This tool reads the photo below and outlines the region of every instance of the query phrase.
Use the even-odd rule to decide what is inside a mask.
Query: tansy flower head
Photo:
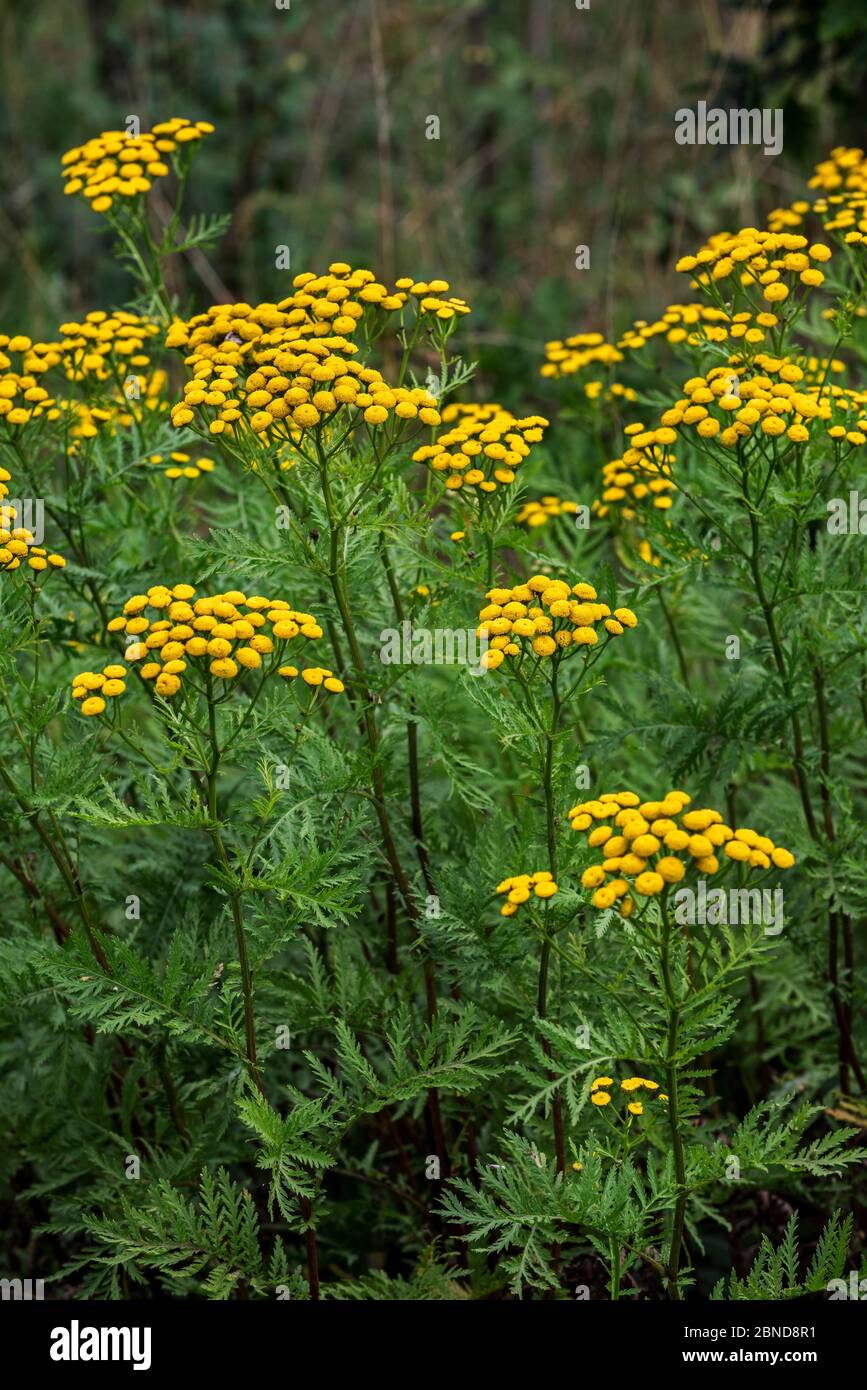
[[[516,417],[499,405],[451,404],[442,411],[442,421],[446,427],[432,444],[422,446],[413,453],[414,461],[426,463],[435,473],[443,475],[444,486],[451,491],[459,491],[471,500],[479,494],[494,493],[498,487],[514,483],[517,469],[530,452],[531,446],[542,439],[548,420],[541,416]]]
[[[501,916],[513,916],[517,911],[519,906],[529,901],[533,896],[544,901],[553,897],[559,891],[551,873],[547,871],[538,871],[531,875],[522,874],[504,879],[496,888],[495,893],[505,896],[506,900],[501,907]]]
[[[177,117],[159,123],[149,131],[135,136],[126,131],[107,131],[70,150],[62,157],[64,194],[84,197],[96,213],[107,213],[125,201],[139,199],[150,190],[155,179],[165,178],[171,170],[165,156],[179,158],[182,151],[189,150],[215,129],[208,121],[191,122],[185,118]]]
[[[691,868],[701,875],[714,875],[730,860],[756,870],[789,869],[796,863],[791,852],[749,828],[732,828],[725,824],[720,813],[712,809],[688,809],[692,798],[681,790],[671,790],[660,800],[642,802],[634,791],[610,792],[573,806],[568,814],[572,829],[585,835],[589,846],[600,851],[603,860],[583,870],[581,885],[592,893],[591,904],[602,910],[617,905],[622,916],[631,917],[638,899],[656,897],[683,879]]]
[[[253,671],[262,680],[275,673],[290,679],[299,673],[298,668],[282,664],[288,645],[322,638],[322,630],[313,615],[292,608],[285,600],[245,594],[236,590],[200,597],[192,585],[180,583],[171,587],[159,584],[126,600],[122,614],[108,622],[108,631],[126,637],[125,659],[161,698],[196,698],[202,694],[213,699],[215,682],[233,682]],[[300,674],[307,685],[340,694],[344,684],[329,670],[317,666],[301,668]],[[73,678],[73,692],[99,688],[99,695],[124,693],[104,689],[102,678],[87,671]],[[106,706],[88,707],[83,713],[100,714]]]
[[[540,500],[524,502],[515,517],[516,523],[526,525],[531,529],[546,525],[549,520],[563,516],[570,516],[576,514],[578,510],[578,503],[562,500],[553,495],[545,495]]]
[[[819,266],[830,258],[830,248],[820,245],[810,246],[805,236],[790,232],[764,231],[755,228],[745,228],[734,234],[716,233],[696,254],[682,257],[676,264],[676,269],[691,276],[693,286],[716,292],[716,286],[722,283],[724,295],[738,303],[741,288],[761,297],[767,305],[777,308],[785,303],[799,303],[810,290],[821,285],[825,277]]]
[[[297,275],[294,293],[278,303],[217,305],[185,322],[177,320],[168,331],[167,346],[183,349],[192,375],[170,417],[178,429],[194,423],[214,434],[263,436],[262,443],[290,445],[302,441],[305,432],[325,425],[337,416],[375,429],[387,423],[395,429],[408,420],[425,427],[441,423],[436,398],[424,388],[389,387],[378,370],[357,360],[358,346],[350,339],[364,313],[365,299],[375,282],[371,273],[335,263],[326,276]],[[372,302],[383,304],[382,295]]]
[[[61,555],[47,550],[36,543],[36,539],[29,528],[16,525],[17,515],[14,507],[0,503],[0,571],[14,571],[23,565],[36,574],[66,567],[66,559]],[[0,497],[6,496],[7,488],[0,482]],[[7,475],[4,470],[0,470],[0,478]]]
[[[737,449],[753,436],[776,439],[782,436],[791,444],[805,445],[814,430],[823,430],[847,452],[867,441],[867,393],[850,390],[828,381],[808,381],[803,365],[793,359],[760,353],[748,365],[739,357],[732,357],[727,365],[714,367],[704,376],[693,376],[684,383],[683,396],[661,415],[662,430],[646,432],[648,438],[690,429],[704,441],[713,441],[727,449]],[[756,453],[746,457],[764,457],[761,444]]]
[[[623,354],[612,344],[607,342],[599,332],[590,332],[571,336],[565,340],[552,340],[545,344],[545,361],[539,372],[543,377],[556,378],[575,375],[590,367],[610,367],[623,361]]]
[[[581,649],[587,650],[622,634],[625,628],[637,626],[636,614],[626,607],[612,611],[608,605],[599,602],[595,588],[587,583],[569,584],[564,580],[540,574],[531,576],[526,583],[507,588],[495,587],[485,595],[488,601],[479,614],[481,622],[476,635],[487,639],[489,645],[481,661],[489,669],[496,670],[506,658],[533,661],[537,658],[560,660]]]

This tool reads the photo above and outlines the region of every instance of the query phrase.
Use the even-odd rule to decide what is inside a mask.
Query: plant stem
[[[556,883],[558,866],[557,849],[556,818],[553,783],[554,765],[554,748],[562,707],[557,693],[555,668],[552,683],[553,708],[550,732],[546,729],[543,763],[543,781],[546,809],[546,833],[549,869]],[[559,1089],[554,1092],[552,1099],[552,1116],[557,1172],[565,1173],[565,1149],[561,1098]],[[551,945],[547,938],[543,943],[540,961],[537,1011],[540,1019],[547,1018],[548,994],[548,980]],[[542,1044],[544,1053],[549,1060],[553,1057],[551,1042],[543,1037]],[[553,1072],[549,1071],[549,1081],[554,1079]]]
[[[679,633],[675,621],[666,601],[661,585],[657,585],[656,591],[676,653],[683,683],[686,690],[690,691],[690,684],[689,671]]]
[[[687,1197],[684,1149],[680,1128],[679,1083],[676,1053],[677,1053],[680,1015],[680,1007],[674,989],[670,958],[671,925],[665,902],[660,900],[663,919],[660,960],[664,987],[668,1009],[668,1021],[666,1049],[669,1124],[673,1146],[677,1195],[667,1267],[668,1294],[671,1299],[679,1301],[678,1274],[683,1235]]]
[[[609,1245],[611,1267],[610,1276],[610,1295],[612,1301],[617,1301],[620,1296],[621,1274],[621,1255],[618,1243],[612,1236]]]
[[[832,811],[827,783],[830,775],[830,737],[822,671],[816,664],[813,669],[813,680],[817,698],[820,731],[824,838],[817,820],[807,779],[802,726],[795,702],[792,683],[779,635],[773,604],[768,598],[761,569],[759,519],[749,499],[747,474],[744,468],[743,493],[750,510],[751,549],[748,557],[756,593],[771,643],[776,668],[785,694],[790,704],[790,720],[793,742],[793,766],[808,833],[815,844],[831,846],[835,838]],[[841,1090],[848,1091],[848,1072],[850,1063],[863,1090],[865,1086],[864,1075],[854,1050],[847,1007],[840,994],[838,963],[838,944],[839,924],[837,912],[828,911],[828,966],[832,1008],[837,1027]],[[845,939],[848,978],[850,961],[854,969],[854,949],[850,921]]]
[[[372,798],[394,887],[402,900],[417,939],[424,945],[419,923],[419,912],[410,884],[400,860],[387,807],[384,778],[379,759],[380,743],[372,692],[369,686],[365,665],[348,597],[348,586],[345,561],[342,557],[344,524],[339,516],[321,444],[318,440],[320,481],[329,521],[329,559],[328,576],[349,649],[354,678],[349,686],[350,699],[360,710],[363,727],[371,757],[374,794]],[[432,1088],[428,1093],[428,1109],[432,1138],[443,1172],[448,1168],[448,1158],[438,1092]],[[433,963],[425,950],[423,968],[428,1024],[432,1022],[437,1013],[437,984]]]
[[[245,1013],[246,1055],[250,1077],[262,1097],[267,1097],[257,1060],[252,977],[246,940],[240,889],[227,887],[235,932]],[[209,814],[212,822],[210,832],[219,863],[228,881],[233,876],[229,859],[219,827],[217,791],[217,777],[222,751],[219,746],[212,678],[207,674],[207,698],[211,759],[207,772],[207,786]],[[315,1228],[312,1223],[312,1208],[308,1197],[298,1196],[300,1214],[305,1227],[309,1290],[312,1301],[320,1299],[320,1287],[318,1263],[318,1247]]]
[[[829,971],[832,1005],[838,1029],[840,1088],[844,1095],[849,1094],[849,1067],[853,1070],[861,1089],[865,1090],[865,1077],[854,1049],[852,1034],[852,994],[854,986],[854,947],[850,914],[829,911]],[[831,771],[830,728],[824,676],[821,666],[816,662],[812,671],[818,719],[821,760],[820,798],[822,803],[824,829],[829,847],[835,845],[836,837],[830,788]],[[844,944],[845,994],[840,989],[838,965],[838,940],[841,924]]]
[[[245,1015],[246,1053],[250,1076],[261,1095],[265,1097],[265,1089],[257,1062],[252,981],[244,925],[240,889],[227,887],[236,939]],[[221,754],[218,739],[212,681],[209,673],[207,684],[207,695],[211,759],[207,772],[208,809],[212,824],[209,831],[219,863],[227,879],[232,879],[232,870],[219,826],[217,791],[217,777]]]

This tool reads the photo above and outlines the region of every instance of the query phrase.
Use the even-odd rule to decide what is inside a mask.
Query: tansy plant
[[[666,1030],[646,1054],[665,1070],[668,1091],[666,1096],[676,1190],[666,1266],[670,1294],[678,1295],[682,1243],[690,1191],[690,1178],[682,1125],[695,1108],[689,1091],[681,1106],[681,1082],[692,1075],[688,1070],[704,1000],[717,999],[719,1023],[727,1011],[720,998],[760,947],[762,922],[739,942],[731,932],[693,925],[691,933],[678,931],[669,899],[674,885],[717,874],[722,867],[716,851],[720,849],[731,867],[741,866],[741,872],[791,869],[795,861],[792,853],[750,828],[730,829],[715,809],[686,809],[692,797],[674,789],[658,800],[642,802],[635,792],[606,793],[571,808],[571,828],[586,835],[587,844],[604,857],[583,871],[582,888],[592,892],[591,906],[603,910],[617,906],[621,916],[634,924],[636,953],[641,963],[650,968],[661,995]],[[601,1083],[592,1083],[590,1099],[596,1106],[607,1104]],[[644,1032],[645,1048],[651,1034]]]
[[[637,625],[636,614],[625,606],[612,611],[607,603],[599,602],[596,589],[585,581],[570,585],[564,580],[536,573],[523,584],[489,589],[478,632],[489,644],[482,660],[488,671],[503,671],[511,697],[521,709],[521,720],[533,750],[536,776],[544,794],[544,822],[548,869],[529,878],[506,879],[496,891],[509,893],[501,913],[508,917],[533,891],[535,898],[543,900],[546,907],[557,890],[558,862],[558,833],[555,799],[563,735],[576,701],[589,688],[588,675],[609,644]],[[541,945],[537,999],[538,1019],[546,1020],[548,1007],[548,980],[551,944],[546,935]],[[557,1166],[561,1172],[566,1164],[561,1099],[555,1089],[551,1104]],[[551,1040],[543,1037],[544,1055],[550,1056]]]
[[[716,546],[725,545],[732,571],[750,594],[750,605],[769,648],[777,695],[785,704],[786,750],[812,852],[835,880],[840,809],[828,786],[832,757],[828,683],[840,666],[853,661],[863,669],[863,641],[835,625],[835,639],[819,638],[814,604],[802,610],[804,581],[800,565],[824,554],[817,515],[823,497],[839,489],[856,464],[867,438],[867,396],[833,379],[843,365],[837,358],[842,344],[855,337],[865,288],[865,271],[845,217],[832,228],[844,242],[843,278],[834,273],[831,248],[800,233],[746,229],[736,235],[715,237],[694,256],[683,258],[678,268],[693,276],[695,287],[730,309],[745,302],[758,311],[762,301],[773,307],[778,319],[770,333],[772,352],[722,349],[723,359],[683,383],[683,394],[661,415],[661,427],[689,445],[690,465],[678,463],[674,478],[687,506],[711,527]],[[839,1038],[840,1080],[845,1091],[853,1076],[864,1085],[864,1069],[853,1039],[851,997],[854,932],[852,916],[835,893],[827,906],[828,981]],[[832,328],[825,353],[817,357],[796,340],[810,294],[832,287],[837,303],[822,313]],[[695,485],[695,459],[700,457],[715,486]],[[659,429],[631,439],[634,446],[660,439]]]
[[[167,256],[210,243],[226,225],[226,220],[195,219],[188,229],[181,229],[182,202],[192,158],[200,142],[215,131],[208,121],[191,122],[187,117],[175,117],[157,123],[149,130],[130,129],[106,131],[65,152],[61,160],[65,195],[84,198],[93,212],[105,218],[118,239],[123,254],[141,278],[142,300],[149,312],[166,321],[171,315],[171,301],[165,286],[162,263]],[[174,174],[176,182],[174,206],[160,238],[154,237],[148,215],[147,200],[154,184]],[[131,127],[139,125],[137,118],[132,118]]]
[[[123,613],[108,622],[108,633],[126,637],[123,660],[103,666],[102,671],[82,671],[72,677],[72,693],[84,717],[107,716],[111,730],[141,753],[117,717],[120,698],[126,694],[129,666],[155,698],[155,707],[205,802],[207,825],[222,872],[232,881],[228,889],[235,929],[245,1013],[247,1063],[257,1088],[264,1090],[257,1062],[253,991],[243,919],[242,895],[257,846],[233,846],[234,866],[223,837],[218,789],[221,768],[246,727],[269,677],[276,676],[294,683],[300,669],[285,658],[297,648],[324,635],[312,614],[295,610],[287,601],[234,591],[199,597],[192,585],[181,583],[170,587],[160,584],[126,600]],[[296,719],[296,745],[321,689],[340,694],[345,686],[326,668],[304,665],[299,676],[309,692]],[[246,703],[227,726],[222,707],[236,702],[240,687],[245,688]],[[268,826],[264,815],[257,831],[261,838]]]
[[[166,458],[168,478],[185,482],[214,466],[207,456],[192,474],[190,456],[174,446],[191,438],[186,432],[179,439],[169,420],[168,374],[154,362],[162,353],[163,330],[155,319],[125,310],[108,311],[93,309],[79,319],[62,322],[47,341],[20,334],[0,336],[0,455],[9,465],[17,490],[40,499],[47,519],[62,541],[70,566],[68,586],[105,623],[108,617],[107,599],[99,579],[105,547],[119,520],[139,534],[152,531],[177,544],[179,493],[156,478],[152,460]],[[102,528],[105,501],[114,520]],[[92,520],[86,528],[80,521],[85,514]],[[180,459],[169,460],[170,453],[180,453]]]
[[[621,360],[610,359],[612,375],[635,388],[641,416],[624,427],[628,449],[606,466],[596,510],[638,557],[655,567],[654,587],[675,652],[683,692],[679,708],[716,776],[717,733],[767,724],[782,741],[786,797],[791,797],[817,869],[816,913],[824,919],[827,942],[821,954],[837,1041],[840,1088],[863,1087],[866,1078],[853,1020],[858,884],[851,871],[851,850],[859,834],[847,795],[830,785],[843,769],[848,737],[834,726],[833,708],[847,694],[864,714],[865,642],[847,596],[864,582],[859,547],[844,538],[860,525],[851,508],[867,432],[867,399],[853,368],[864,357],[864,151],[839,147],[813,173],[810,195],[772,213],[767,225],[717,233],[676,265],[698,297],[694,305],[670,306],[655,319],[639,320],[615,342]],[[686,713],[696,696],[694,664],[681,615],[694,610],[697,577],[713,600],[710,614],[742,612],[719,636],[733,671],[745,671],[737,695],[733,685]],[[558,346],[542,371],[552,379],[583,368]],[[664,371],[668,398],[660,410],[657,372]],[[607,412],[606,427],[617,428],[621,412]],[[655,474],[659,498],[649,491]]]
[[[476,530],[484,541],[487,559],[487,582],[493,582],[494,554],[497,538],[510,518],[509,488],[516,481],[517,470],[530,453],[532,445],[539,443],[549,422],[545,417],[534,415],[518,418],[498,405],[451,404],[443,411],[443,428],[432,443],[423,445],[413,453],[413,460],[427,465],[440,480],[447,496],[455,498],[461,539]]]
[[[611,962],[611,925],[601,937],[590,918],[555,937],[545,902],[569,885],[570,870],[561,871],[557,885],[546,871],[514,876],[498,885],[504,917],[529,912],[543,938],[572,976],[575,1002],[593,997],[606,1015],[606,1033],[619,1044],[608,1055],[616,1066],[589,1079],[579,1103],[569,1106],[576,1118],[587,1101],[599,1120],[573,1148],[577,1157],[549,1197],[550,1226],[543,1224],[540,1240],[564,1223],[587,1222],[606,1257],[610,1297],[621,1297],[624,1277],[643,1261],[664,1278],[670,1298],[679,1298],[688,1279],[683,1254],[696,1205],[732,1171],[724,1165],[726,1153],[744,1154],[739,1141],[718,1141],[710,1150],[688,1137],[705,1101],[698,1083],[708,1075],[701,1062],[736,1026],[733,988],[769,945],[761,917],[739,929],[692,919],[688,927],[672,901],[672,893],[730,869],[741,884],[794,867],[794,855],[750,827],[731,829],[714,809],[688,809],[692,798],[683,791],[669,791],[659,800],[642,801],[635,792],[605,792],[572,808],[569,821],[600,859],[584,869],[579,880],[592,908],[601,913],[618,906],[621,921]],[[588,1205],[587,1171],[597,1172],[601,1160],[608,1164],[611,1187],[609,1207]],[[449,1201],[448,1209],[477,1225],[481,1239],[486,1206],[463,1186],[465,1201]],[[624,1075],[625,1061],[649,1070]],[[664,1243],[664,1258],[650,1252]]]
[[[632,1152],[646,1142],[646,1130],[640,1118],[646,1115],[656,1117],[655,1113],[661,1109],[663,1118],[668,1097],[660,1088],[658,1082],[641,1076],[629,1075],[618,1082],[613,1076],[599,1075],[590,1084],[590,1101],[600,1114],[601,1123],[593,1134],[597,1155],[604,1155],[613,1166],[622,1166]],[[609,1287],[612,1300],[619,1298],[623,1271],[622,1255],[616,1241],[612,1240],[609,1247]],[[579,1173],[583,1165],[577,1159],[572,1166]]]
[[[830,1212],[841,1204],[862,1118],[863,972],[855,931],[864,911],[859,743],[867,707],[867,649],[859,607],[867,576],[860,542],[824,525],[827,500],[856,486],[867,432],[863,295],[867,161],[840,148],[818,168],[809,195],[756,228],[716,233],[681,263],[695,301],[639,305],[611,327],[552,322],[538,371],[502,380],[487,355],[474,385],[475,312],[436,267],[399,275],[348,258],[283,270],[267,256],[254,290],[228,243],[218,271],[202,257],[226,221],[182,211],[221,144],[211,122],[192,113],[98,134],[77,131],[56,184],[132,276],[127,304],[98,298],[40,325],[5,323],[0,338],[0,775],[6,920],[0,975],[8,1017],[2,1103],[16,1195],[38,1193],[38,1242],[12,1241],[78,1296],[273,1299],[535,1296],[679,1297],[700,1292],[723,1244],[705,1239],[715,1225],[754,1245],[774,1195]],[[695,791],[639,794],[593,787],[683,783]],[[760,901],[747,920],[692,905]],[[120,1159],[142,1154],[142,1181],[130,1182]],[[26,506],[44,502],[44,537]],[[786,913],[768,918],[782,882]]]

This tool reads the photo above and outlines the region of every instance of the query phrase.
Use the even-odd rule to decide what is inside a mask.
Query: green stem
[[[556,883],[558,868],[556,814],[553,783],[554,767],[554,748],[562,709],[557,691],[557,665],[551,680],[553,700],[551,730],[544,730],[545,742],[543,765],[543,781],[546,809],[546,833],[549,869]],[[561,1095],[558,1088],[552,1096],[552,1119],[557,1170],[561,1174],[565,1172],[565,1150]],[[548,1000],[548,980],[551,944],[545,939],[541,952],[537,1011],[540,1019],[546,1019]],[[547,1038],[543,1038],[542,1046],[546,1056],[550,1061],[553,1055],[551,1043]],[[553,1073],[549,1071],[549,1079],[553,1080]]]
[[[678,1274],[683,1237],[687,1196],[684,1147],[680,1129],[680,1104],[677,1053],[681,1009],[674,989],[670,957],[671,925],[665,902],[661,900],[663,923],[660,959],[664,988],[668,1009],[666,1052],[669,1124],[673,1146],[677,1194],[667,1266],[668,1293],[671,1299],[679,1300]]]
[[[403,902],[417,940],[424,945],[419,923],[419,912],[409,881],[400,860],[387,807],[383,772],[379,761],[380,743],[372,693],[369,687],[364,661],[348,597],[348,586],[345,562],[342,558],[344,526],[338,514],[328,472],[327,461],[317,440],[321,485],[329,522],[329,559],[328,576],[349,649],[354,678],[350,686],[350,698],[360,709],[362,723],[372,762],[373,800],[386,857],[395,889]],[[447,1165],[448,1158],[438,1092],[432,1088],[428,1093],[428,1113],[433,1141],[444,1170]],[[428,1023],[437,1015],[437,983],[433,962],[425,950],[423,969]]]
[[[619,1244],[612,1236],[609,1241],[610,1263],[610,1294],[612,1301],[616,1301],[620,1298],[621,1275],[621,1258]]]
[[[244,1004],[247,1060],[250,1076],[261,1095],[265,1096],[265,1089],[257,1062],[252,981],[244,924],[240,890],[234,887],[228,887],[228,882],[233,876],[229,859],[219,826],[217,791],[217,776],[221,757],[216,724],[216,711],[210,674],[207,679],[207,694],[211,759],[207,772],[208,809],[212,824],[209,830],[218,860],[227,880],[227,887],[236,939]]]

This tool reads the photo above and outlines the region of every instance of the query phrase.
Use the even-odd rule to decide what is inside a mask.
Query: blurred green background
[[[689,295],[673,261],[714,230],[753,223],[772,207],[801,196],[810,167],[834,144],[863,142],[861,87],[867,52],[866,0],[805,0],[764,4],[739,0],[592,0],[585,11],[569,0],[330,0],[199,0],[167,4],[135,0],[3,0],[1,118],[4,151],[0,235],[4,264],[0,329],[47,336],[65,317],[125,302],[127,283],[96,217],[77,199],[63,199],[58,162],[65,149],[136,114],[144,126],[173,115],[210,119],[218,127],[197,158],[187,209],[233,213],[230,229],[218,252],[176,268],[182,303],[203,306],[229,296],[255,301],[281,297],[287,274],[275,269],[275,247],[289,246],[293,273],[344,258],[382,275],[445,276],[475,307],[462,341],[502,389],[536,389],[539,348],[545,339],[595,327],[608,333]],[[701,98],[714,105],[784,107],[786,146],[777,160],[750,148],[679,147],[674,140],[674,111]],[[575,247],[590,246],[590,270],[575,269]]]

